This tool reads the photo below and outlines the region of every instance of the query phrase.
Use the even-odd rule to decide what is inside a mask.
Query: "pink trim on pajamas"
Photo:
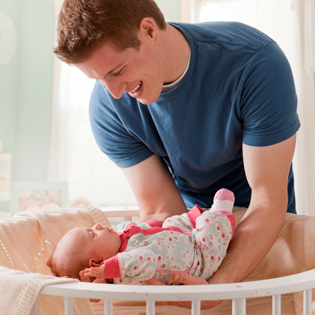
[[[233,235],[235,224],[234,216],[230,212],[222,211],[203,211],[200,207],[195,206],[187,213],[169,218],[161,225],[159,221],[155,220],[142,224],[138,226],[134,223],[125,224],[123,232],[118,232],[120,236],[122,243],[119,254],[105,261],[105,274],[106,278],[114,278],[114,283],[137,284],[146,283],[144,281],[153,277],[167,284],[173,284],[172,279],[172,273],[179,271],[185,271],[190,274],[200,276],[208,280],[216,271],[224,259],[229,242]]]

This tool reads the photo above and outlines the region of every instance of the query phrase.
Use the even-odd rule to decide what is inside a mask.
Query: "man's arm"
[[[251,147],[243,144],[243,153],[246,176],[252,190],[251,202],[248,209],[235,230],[234,236],[229,245],[227,254],[217,272],[209,279],[208,283],[213,284],[224,283],[239,282],[243,280],[253,271],[268,252],[272,246],[284,222],[287,208],[287,187],[289,171],[294,152],[296,137],[295,135],[289,139],[275,145],[264,147]],[[173,273],[173,281],[179,282],[188,285],[200,285],[207,284],[206,280],[200,277],[192,276],[184,272]],[[201,303],[201,308],[205,309],[213,307],[217,305],[220,301],[205,301]],[[190,302],[178,302],[169,304],[185,307],[191,307]],[[151,285],[161,285],[162,283],[155,279],[151,279],[146,282]]]
[[[131,167],[123,169],[138,203],[140,211],[140,222],[144,222],[150,219],[154,219],[163,220],[170,216],[183,213],[187,211],[187,209],[175,183],[166,165],[161,158],[156,155],[153,155],[147,159]]]
[[[268,252],[272,246],[283,224],[285,218],[287,207],[287,188],[289,171],[295,149],[296,135],[287,140],[271,146],[261,147],[253,147],[243,144],[243,154],[245,170],[248,182],[252,190],[251,202],[247,211],[237,227],[233,238],[229,246],[227,255],[216,274],[209,281],[209,283],[219,283],[238,282],[244,280],[255,268]]]

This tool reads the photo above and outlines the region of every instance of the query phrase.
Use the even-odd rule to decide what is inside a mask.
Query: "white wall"
[[[155,0],[157,4],[163,13],[165,17],[166,21],[170,21],[177,22],[181,21],[181,4],[182,0]]]

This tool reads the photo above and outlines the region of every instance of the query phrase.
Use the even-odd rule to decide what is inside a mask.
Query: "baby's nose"
[[[104,228],[100,225],[102,224],[97,223],[99,224],[95,224],[94,228],[97,230],[101,230]]]

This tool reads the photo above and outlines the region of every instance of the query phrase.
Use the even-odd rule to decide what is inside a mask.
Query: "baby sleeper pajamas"
[[[214,203],[210,210],[203,211],[200,207],[196,206],[186,213],[168,218],[163,224],[157,220],[151,220],[145,223],[137,225],[133,222],[125,222],[119,225],[117,229],[122,241],[120,252],[115,256],[105,261],[105,278],[113,279],[113,283],[140,284],[153,277],[167,284],[175,284],[172,280],[172,273],[179,271],[185,271],[194,276],[200,276],[207,280],[215,273],[225,256],[229,242],[233,236],[235,221],[232,211],[234,200],[233,193],[225,189],[220,189],[214,199]]]

